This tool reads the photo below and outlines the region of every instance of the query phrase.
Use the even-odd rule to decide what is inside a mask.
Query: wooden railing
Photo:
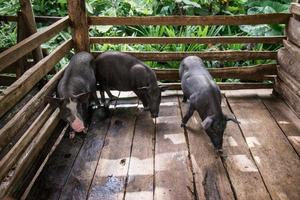
[[[53,18],[54,23],[48,27],[32,35],[6,51],[0,53],[0,72],[7,68],[13,63],[70,25],[73,29],[73,40],[66,41],[24,73],[21,77],[0,94],[0,118],[10,111],[52,68],[75,46],[75,51],[84,50],[88,51],[89,43],[134,44],[192,44],[196,43],[205,44],[232,43],[265,43],[272,44],[281,43],[285,36],[267,37],[210,37],[200,38],[180,37],[172,38],[118,37],[114,38],[98,37],[88,38],[88,25],[125,25],[217,25],[262,24],[287,24],[290,14],[274,14],[264,15],[242,16],[186,17],[185,16],[167,17],[90,17],[86,18],[84,6],[80,1],[70,1],[69,8],[70,18]],[[8,195],[15,194],[17,189],[21,189],[36,172],[45,157],[41,152],[47,145],[50,137],[55,134],[54,141],[63,133],[62,128],[54,132],[59,125],[59,109],[44,102],[44,97],[53,93],[64,71],[64,67],[57,73],[13,116],[3,126],[0,131],[0,199]],[[276,73],[276,64],[266,64],[244,67],[213,68],[209,70],[214,77],[221,78],[235,78],[243,80],[260,82],[232,83],[218,83],[222,89],[271,88],[273,84],[266,84],[260,81],[271,80]],[[276,52],[270,51],[224,51],[208,52],[127,52],[145,61],[152,60],[159,61],[180,60],[188,55],[197,55],[206,60],[229,60],[233,61],[242,60],[267,59],[276,60]],[[166,80],[172,83],[165,83],[171,89],[179,89],[178,74],[178,69],[154,69],[159,80]],[[91,52],[96,56],[102,52]],[[38,22],[45,18],[36,18]]]
[[[89,25],[120,25],[124,26],[131,25],[243,25],[272,24],[287,24],[291,15],[282,13],[276,14],[244,15],[238,16],[164,16],[142,17],[88,17]],[[240,43],[245,44],[250,43],[281,44],[286,37],[283,35],[281,36],[227,36],[205,37],[90,37],[90,44],[233,44]],[[160,62],[171,61],[179,61],[189,55],[195,55],[200,57],[204,60],[235,61],[266,59],[272,60],[276,60],[277,56],[277,51],[200,51],[196,52],[126,52],[144,61],[156,61]],[[242,81],[252,81],[244,83],[219,83],[221,89],[271,88],[273,84],[268,84],[260,82],[254,83],[250,82],[257,81],[273,80],[276,73],[276,64],[266,65],[218,68],[210,70],[215,78],[236,78]],[[155,69],[158,79],[162,80],[178,82],[178,70],[170,69]],[[180,89],[178,83],[168,83],[169,88]],[[95,57],[103,52],[92,52]]]

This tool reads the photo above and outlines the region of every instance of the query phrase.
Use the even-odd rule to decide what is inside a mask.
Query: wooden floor
[[[204,199],[215,200],[222,199],[277,200],[300,200],[300,121],[285,103],[281,99],[273,97],[270,90],[245,90],[241,91],[226,91],[222,103],[224,113],[235,116],[242,124],[238,125],[229,121],[224,137],[224,157],[218,157],[215,153],[207,135],[201,130],[198,114],[194,113],[188,124],[187,129],[180,128],[182,113],[186,112],[187,104],[181,101],[180,91],[166,91],[161,103],[159,116],[154,122],[148,112],[142,111],[141,106],[136,98],[129,93],[121,93],[120,98],[112,108],[112,117],[102,121],[99,112],[95,112],[89,132],[85,138],[78,136],[72,140],[64,137],[50,158],[29,193],[26,199],[101,199],[174,200]]]

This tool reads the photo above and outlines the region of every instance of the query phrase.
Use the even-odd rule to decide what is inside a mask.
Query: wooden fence
[[[63,43],[47,56],[34,65],[0,94],[0,118],[5,115],[41,80],[45,77],[54,66],[74,47],[76,51],[89,51],[90,44],[100,43],[125,44],[176,44],[181,43],[185,44],[254,43],[281,43],[286,36],[266,37],[211,37],[199,38],[181,37],[169,38],[121,37],[110,38],[104,37],[95,37],[89,38],[88,33],[89,25],[218,25],[265,24],[288,24],[291,14],[268,14],[248,16],[220,16],[198,17],[177,16],[161,17],[86,17],[84,1],[70,1],[68,6],[69,10],[69,17],[59,18],[51,18],[53,24],[29,37],[10,48],[0,54],[0,72],[6,69],[15,62],[67,27],[72,27],[73,40],[68,40]],[[62,128],[58,129],[59,121],[59,110],[44,102],[43,98],[53,93],[63,73],[64,67],[56,74],[6,123],[0,128],[0,182],[0,198],[7,196],[14,196],[18,198],[37,170],[49,151],[43,155],[42,151],[52,136],[56,136],[49,146],[49,150],[62,132]],[[257,82],[229,83],[219,83],[220,87],[224,89],[271,88],[273,84],[265,83],[261,81],[272,80],[277,71],[275,63],[244,67],[213,68],[209,69],[212,75],[217,78],[233,78]],[[277,52],[267,51],[219,51],[215,52],[128,52],[144,61],[154,60],[159,61],[179,60],[188,55],[197,55],[206,60],[229,60],[233,61],[242,60],[267,59],[277,60]],[[179,89],[178,70],[170,69],[154,69],[159,80],[166,80],[171,83],[164,83],[172,89]],[[15,17],[0,17],[0,20],[15,20]],[[37,17],[37,21],[44,22],[45,17]],[[299,12],[298,7],[292,7],[292,12]],[[91,52],[96,56],[102,52]]]

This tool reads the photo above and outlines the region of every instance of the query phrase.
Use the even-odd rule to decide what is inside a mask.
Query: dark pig
[[[145,110],[150,110],[151,114],[153,118],[158,116],[159,111],[159,107],[161,99],[161,93],[162,89],[157,83],[156,74],[147,66],[142,62],[136,58],[130,55],[124,53],[118,52],[105,52],[98,56],[95,61],[96,69],[96,77],[98,82],[100,86],[101,97],[101,101],[104,102],[104,91],[106,91],[110,97],[114,97],[110,94],[110,90],[129,91],[134,91],[135,93],[142,102]]]
[[[221,93],[219,88],[205,67],[203,62],[200,57],[194,56],[189,56],[184,58],[180,64],[179,74],[181,81],[181,85],[183,92],[183,101],[189,100],[189,107],[187,112],[183,117],[181,126],[184,127],[189,119],[192,115],[195,110],[198,112],[202,120],[202,125],[206,132],[210,138],[214,146],[218,150],[222,150],[223,137],[224,131],[226,127],[227,121],[231,120],[237,123],[239,122],[237,120],[224,114],[223,113],[221,107]]]
[[[94,70],[94,60],[93,56],[89,53],[85,52],[81,52],[76,54],[71,58],[70,62],[66,68],[63,76],[59,82],[57,89],[57,97],[55,98],[52,97],[48,98],[48,102],[58,105],[60,109],[60,117],[64,120],[69,123],[74,132],[86,132],[88,127],[88,123],[90,115],[90,104],[100,105],[99,104],[96,94],[96,80]]]

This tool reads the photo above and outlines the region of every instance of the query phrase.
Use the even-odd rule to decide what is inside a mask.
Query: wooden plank
[[[55,90],[58,83],[64,72],[65,67],[64,67],[49,81],[48,82],[44,87],[23,106],[22,107],[19,112],[15,114],[13,118],[3,126],[0,130],[0,150],[9,143],[9,142],[14,135],[24,126],[27,121],[36,111],[44,101],[44,97],[47,95],[51,94]]]
[[[263,101],[263,102],[271,114],[290,142],[295,150],[298,154],[298,157],[300,154],[300,120],[291,109],[287,106],[285,102],[282,101],[282,99],[276,98],[274,96],[270,95],[260,95],[260,97]]]
[[[293,14],[300,16],[300,4],[298,3],[291,3],[290,12]]]
[[[273,51],[211,51],[209,52],[123,52],[129,54],[143,61],[170,61],[181,60],[187,56],[192,55],[198,56],[204,60],[218,60],[235,61],[244,60],[267,59],[271,59],[276,60],[277,56],[277,52]],[[101,54],[103,52],[92,52],[92,53],[95,57]]]
[[[221,90],[232,90],[249,89],[258,89],[273,88],[273,83],[269,84],[270,83],[217,83]],[[162,83],[161,85],[166,87],[170,90],[181,90],[181,84],[179,83]]]
[[[286,101],[289,106],[295,111],[296,115],[300,118],[300,97],[295,94],[284,82],[279,79],[276,79],[275,83],[274,88]]]
[[[154,169],[153,163],[154,165],[154,144],[155,124],[149,113],[142,110],[138,110],[137,117],[133,142],[132,145],[132,151],[130,159],[129,169],[128,174],[128,178],[126,186],[125,200],[143,199],[144,200],[153,200],[154,188],[154,177],[153,173]]]
[[[89,25],[244,25],[249,24],[247,25],[266,24],[287,24],[288,20],[291,15],[286,13],[276,13],[272,14],[264,14],[250,15],[228,16],[220,16],[222,15],[214,16],[155,16],[149,17],[151,16],[141,17],[108,17],[104,16],[98,17],[91,17],[93,16],[88,17]]]
[[[14,76],[2,74],[0,74],[0,86],[8,86],[15,82],[16,81],[16,77]]]
[[[180,127],[181,119],[181,115],[177,97],[164,97],[161,102],[159,116],[156,120],[155,156],[155,162],[154,166],[155,170],[155,182],[154,199],[160,200],[175,199],[181,200],[182,199],[194,199],[193,176],[188,156],[188,146],[185,137],[184,130]]]
[[[286,48],[280,48],[278,52],[278,61],[280,65],[280,69],[281,68],[286,71],[286,72],[292,76],[299,82],[300,82],[300,62],[295,58],[292,55]]]
[[[9,87],[5,90],[4,90],[0,96],[0,118],[4,114],[18,102],[32,87],[45,76],[62,57],[68,52],[69,52],[72,47],[72,41],[68,40],[55,49],[51,54],[40,61],[35,65],[24,73],[22,77],[21,77]]]
[[[88,133],[84,139],[82,147],[75,161],[67,181],[63,188],[59,199],[86,199],[90,185],[92,181],[97,165],[97,163],[103,147],[105,138],[108,130],[111,118],[105,118],[107,117],[105,113],[103,113],[103,109],[99,109],[94,111]]]
[[[293,17],[291,17],[289,21],[288,27],[287,30],[287,34],[288,40],[295,44],[300,48],[300,21],[299,21]]]
[[[266,189],[265,185],[251,154],[249,150],[246,142],[243,137],[243,135],[238,125],[232,122],[228,122],[224,133],[223,140],[223,154],[225,155],[223,158],[223,163],[224,163],[237,199],[241,200],[256,199],[271,199],[267,189]],[[224,113],[230,116],[234,116],[229,107],[224,96],[223,95],[222,102],[222,109]]]
[[[288,199],[299,199],[300,195],[299,189],[296,183],[300,181],[300,161],[298,156],[281,130],[276,123],[276,122],[263,104],[256,95],[252,96],[242,96],[241,93],[236,96],[230,95],[227,96],[231,107],[238,120],[241,122],[240,126],[249,148],[255,160],[257,166],[262,176],[268,190],[273,200]]]
[[[68,26],[69,21],[69,17],[65,17],[60,20],[56,22],[44,29],[30,36],[19,43],[1,53],[0,54],[0,71],[1,71],[18,60],[22,57],[30,52],[44,42],[48,40],[56,34],[61,31]]]
[[[37,30],[36,24],[35,20],[32,7],[31,5],[31,1],[29,0],[19,0],[20,6],[21,7],[22,19],[23,20],[25,25],[26,25],[26,29],[30,35],[36,34]],[[32,54],[33,54],[34,61],[36,62],[40,61],[43,57],[42,50],[40,46],[37,47],[37,48],[33,50]]]
[[[3,196],[12,194],[16,188],[16,185],[21,183],[23,178],[30,169],[30,167],[35,159],[37,158],[44,145],[47,141],[54,129],[57,125],[59,121],[59,109],[56,109],[50,117],[49,119],[40,130],[39,132],[32,142],[23,153],[23,155],[18,161],[15,168],[10,173],[10,175],[7,180],[5,180],[1,183],[0,188],[0,198],[4,197]]]
[[[60,20],[61,18],[62,20],[62,17],[54,16],[35,16],[35,21],[39,23],[41,22],[46,23],[44,22],[48,22],[52,23]],[[0,21],[9,22],[7,21],[17,22],[18,19],[17,16],[0,16]]]
[[[137,102],[137,98],[133,98],[125,100],[118,100],[117,103],[118,103],[114,112],[109,129],[107,135],[105,139],[105,144],[102,150],[98,164],[89,192],[88,199],[123,199],[126,181],[128,173],[129,162],[134,131],[135,122],[136,118]]]
[[[267,37],[255,36],[222,36],[218,37],[90,37],[90,43],[92,44],[96,43],[103,44],[199,44],[221,44],[219,43],[226,44],[249,43],[258,43],[275,44],[282,43],[283,39],[287,38],[284,36],[271,36]]]
[[[300,97],[300,82],[296,81],[292,76],[287,73],[281,68],[279,66],[278,71],[278,77],[290,88],[293,92],[294,93]]]
[[[213,68],[208,68],[208,70],[213,77],[216,78],[235,78],[243,80],[274,80],[274,78],[267,75],[273,75],[277,74],[277,71],[276,64],[263,64],[261,65],[249,66],[235,67]],[[154,70],[156,74],[158,79],[161,80],[175,81],[179,80],[179,70],[177,69],[152,69]]]
[[[300,48],[296,46],[292,43],[286,40],[283,41],[284,46],[294,58],[297,62],[300,62]]]
[[[85,5],[85,0],[78,1],[76,0],[68,0],[68,14],[70,18],[70,25],[72,29],[72,37],[74,42],[75,50],[76,52],[85,51],[89,52],[90,49],[89,45],[89,35],[87,17]]]
[[[83,142],[83,138],[76,136],[72,141],[66,135],[62,140],[53,154],[49,159],[49,160],[41,173],[34,184],[29,194],[26,199],[30,200],[34,200],[38,199],[43,200],[57,200],[62,192],[62,188],[66,182],[76,158],[82,146]]]
[[[230,181],[227,176],[226,171],[219,156],[216,155],[213,147],[209,138],[205,132],[201,127],[201,120],[197,112],[195,112],[190,120],[188,121],[186,130],[189,145],[190,155],[193,171],[196,189],[196,193],[197,199],[234,199],[234,195],[230,185]],[[187,103],[181,103],[180,104],[183,116],[187,111]],[[181,120],[181,118],[178,122],[178,127]],[[178,101],[182,102],[182,97]]]
[[[51,106],[48,104],[44,110],[41,113],[34,121],[31,125],[25,132],[22,136],[18,141],[10,150],[0,161],[0,169],[1,167],[0,176],[0,180],[1,180],[6,176],[8,172],[17,161],[21,155],[22,153],[30,143],[36,135],[41,127],[42,127],[52,113],[55,108]]]

